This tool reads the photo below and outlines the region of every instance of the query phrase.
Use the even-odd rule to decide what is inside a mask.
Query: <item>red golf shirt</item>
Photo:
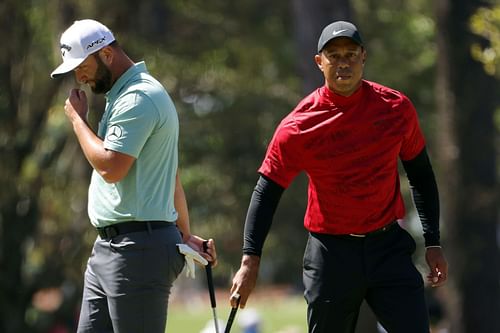
[[[405,213],[404,203],[401,196],[397,163],[399,158],[403,160],[411,160],[425,147],[425,141],[418,123],[417,115],[414,107],[408,98],[399,92],[375,83],[363,80],[361,87],[352,95],[348,97],[337,95],[324,86],[318,89],[302,100],[292,112],[282,120],[275,132],[259,172],[286,188],[300,171],[305,171],[309,179],[308,202],[303,225],[311,232],[334,234],[365,233],[379,228],[394,220],[403,218]]]

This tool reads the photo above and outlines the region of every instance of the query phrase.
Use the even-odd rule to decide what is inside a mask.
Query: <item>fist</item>
[[[65,112],[69,119],[73,119],[77,116],[85,120],[88,110],[88,106],[87,99],[86,95],[84,91],[79,89],[72,89],[70,92],[68,97],[65,103]]]

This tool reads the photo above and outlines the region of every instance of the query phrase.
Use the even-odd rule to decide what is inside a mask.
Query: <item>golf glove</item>
[[[186,276],[194,279],[195,277],[195,261],[204,266],[208,265],[208,261],[204,258],[196,251],[187,245],[185,244],[177,244],[180,253],[184,255],[186,264]]]

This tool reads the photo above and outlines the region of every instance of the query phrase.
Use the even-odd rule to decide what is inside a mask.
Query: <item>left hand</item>
[[[431,247],[426,249],[425,258],[431,272],[427,276],[428,281],[432,287],[436,287],[444,285],[448,278],[448,264],[443,252],[440,247]]]
[[[217,255],[215,247],[215,243],[213,239],[209,239],[207,243],[207,250],[205,253],[203,246],[203,242],[206,240],[196,235],[190,235],[184,238],[184,243],[186,244],[196,251],[209,262],[212,267],[215,267],[217,264]]]

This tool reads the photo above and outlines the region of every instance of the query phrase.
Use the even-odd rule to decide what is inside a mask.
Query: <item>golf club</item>
[[[217,317],[216,312],[216,303],[215,292],[213,282],[211,265],[210,261],[205,267],[206,271],[207,281],[209,292],[212,310],[215,328],[215,333],[219,333],[219,329]],[[208,245],[208,241],[204,241],[203,244],[203,251],[207,253]]]
[[[237,294],[233,296],[235,296],[237,300],[236,307],[233,307],[231,310],[227,323],[225,328],[224,333],[229,333],[237,311],[239,307],[240,299],[241,298],[239,294]]]

